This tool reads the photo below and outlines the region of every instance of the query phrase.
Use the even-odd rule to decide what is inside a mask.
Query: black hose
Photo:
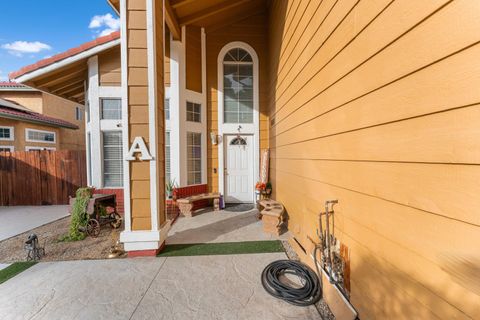
[[[277,298],[285,301],[293,305],[300,306],[307,306],[315,303],[319,301],[322,295],[322,290],[317,276],[313,270],[301,262],[288,260],[279,260],[271,263],[263,270],[261,278],[262,284],[264,288],[268,293]],[[285,276],[287,274],[292,274],[302,279],[302,287],[298,288],[290,286],[281,280],[281,276]]]

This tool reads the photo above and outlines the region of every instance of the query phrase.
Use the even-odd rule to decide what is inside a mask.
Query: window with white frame
[[[166,98],[168,99],[165,99],[164,114],[165,112],[165,120],[170,120],[170,99]]]
[[[52,131],[49,131],[39,130],[27,128],[26,131],[26,141],[29,142],[35,142],[52,143],[56,143],[56,133]]]
[[[165,176],[166,182],[170,182],[171,180],[171,165],[170,156],[171,152],[170,147],[170,133],[171,132],[167,131],[165,133]]]
[[[13,152],[14,150],[14,146],[8,146],[0,145],[0,152]]]
[[[12,141],[14,138],[14,127],[0,126],[0,140],[5,140]]]
[[[186,117],[187,121],[200,123],[201,121],[201,105],[197,103],[187,102]]]
[[[103,183],[104,187],[123,187],[123,174],[122,151],[122,131],[102,131],[103,143]]]
[[[202,181],[202,174],[201,169],[202,165],[201,156],[202,152],[201,147],[201,133],[187,132],[187,184],[189,185],[200,184]]]
[[[81,108],[77,107],[75,109],[75,119],[79,121],[82,120],[82,116],[83,112],[82,112]]]
[[[34,146],[26,146],[25,149],[25,151],[40,151],[45,150],[54,151],[57,149],[54,147],[50,147]]]
[[[224,123],[253,123],[254,96],[253,95],[253,59],[247,51],[239,48],[234,48],[225,55],[223,63],[224,83],[224,90],[223,94],[224,104]]]
[[[104,120],[120,120],[121,118],[121,99],[103,98],[101,100],[101,119]]]

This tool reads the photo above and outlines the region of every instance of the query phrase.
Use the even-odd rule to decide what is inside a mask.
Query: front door
[[[243,135],[239,136],[235,135],[226,135],[224,140],[225,144],[225,162],[225,170],[224,174],[225,180],[225,201],[228,203],[252,203],[254,200],[254,184],[253,177],[254,173],[253,160],[254,155],[253,144],[253,136],[247,135]]]

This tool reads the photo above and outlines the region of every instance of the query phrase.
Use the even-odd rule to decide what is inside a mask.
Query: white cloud
[[[17,56],[21,56],[26,53],[37,53],[44,50],[49,50],[52,48],[49,45],[38,41],[31,42],[25,41],[15,41],[15,42],[4,44],[1,47],[6,50],[13,55]]]
[[[101,15],[97,15],[92,18],[90,22],[89,27],[91,29],[98,29],[100,30],[95,30],[95,33],[99,36],[104,36],[109,34],[120,29],[120,19],[118,18],[113,17],[112,14],[108,13],[109,14]]]

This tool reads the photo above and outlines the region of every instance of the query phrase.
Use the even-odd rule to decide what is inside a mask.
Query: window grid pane
[[[10,128],[6,128],[2,127],[4,128],[0,128],[0,139],[11,139],[11,130]]]
[[[167,182],[171,181],[171,170],[170,151],[170,133],[168,130],[165,134],[165,170],[166,170],[165,174],[166,180]]]
[[[103,171],[104,177],[104,187],[119,187],[123,186],[122,142],[122,136],[121,131],[110,131],[108,132],[103,132],[103,156],[104,160],[103,162],[104,166]]]
[[[236,64],[235,61],[240,61],[244,63],[246,61],[251,61],[251,57],[243,49],[233,49],[224,61],[233,61],[224,64],[224,123],[253,123],[253,64]],[[250,57],[250,60],[246,57]]]
[[[201,168],[202,164],[201,159],[201,133],[197,133],[187,132],[187,185],[200,184],[201,182]]]
[[[187,103],[187,110],[186,115],[187,121],[200,123],[201,121],[201,105],[196,103],[188,102]]]
[[[45,142],[55,142],[55,133],[53,132],[44,132],[38,131],[28,130],[28,140],[32,141]]]
[[[117,120],[121,119],[121,99],[101,99],[101,119],[106,120]]]
[[[170,120],[170,99],[165,99],[165,106],[164,110],[165,114],[165,120]]]

